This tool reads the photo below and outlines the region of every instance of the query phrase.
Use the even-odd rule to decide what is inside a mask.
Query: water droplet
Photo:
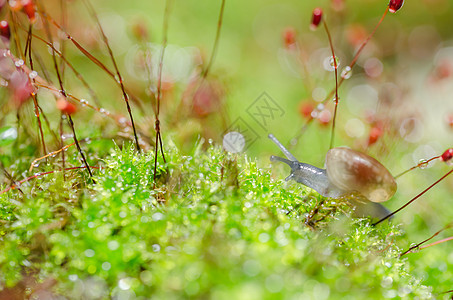
[[[350,66],[346,66],[345,69],[344,67],[341,73],[341,77],[345,79],[349,79],[352,75],[352,70]]]
[[[311,117],[313,118],[317,118],[318,114],[318,111],[314,110],[311,112]]]
[[[102,269],[106,271],[110,270],[111,266],[112,265],[108,262],[104,262],[103,264],[102,262]]]
[[[162,213],[158,212],[154,213],[152,217],[153,221],[159,221],[163,219],[164,219],[164,215]]]
[[[68,277],[70,281],[74,281],[73,282],[77,280],[78,279],[78,275],[74,274],[70,274]]]
[[[99,111],[101,113],[105,113],[106,110],[104,108],[100,108]]]
[[[89,102],[85,99],[81,99],[80,102],[82,106],[86,106],[88,103]]]
[[[319,105],[318,103],[317,110],[319,110],[319,111],[323,110],[325,106],[323,105],[325,104],[320,103]]]
[[[24,61],[22,59],[18,59],[20,60],[15,61],[15,65],[16,67],[20,67],[24,65]]]
[[[131,286],[131,280],[128,278],[122,278],[124,279],[120,279],[118,283],[118,287],[122,290],[129,290]]]
[[[240,133],[235,131],[231,131],[224,135],[223,140],[223,148],[227,151],[231,153],[238,153],[242,151],[244,149],[245,145],[245,140],[244,136]]]
[[[425,159],[421,159],[419,162],[419,165],[420,169],[424,169],[428,167],[428,163]]]
[[[324,100],[326,98],[327,94],[327,93],[324,88],[318,87],[314,89],[312,93],[312,97],[315,101],[320,102]]]
[[[35,71],[31,71],[33,72],[30,72],[29,77],[31,79],[33,79],[37,77],[38,75],[39,74]]]
[[[387,276],[388,277],[384,277],[381,281],[381,286],[384,288],[389,288],[391,287],[393,283],[393,279],[391,277]]]
[[[62,140],[72,139],[73,137],[73,135],[71,134],[64,134],[61,136]]]
[[[92,249],[86,249],[84,253],[86,257],[93,257],[95,255],[95,251]]]
[[[340,63],[338,56],[335,56],[335,59],[332,55],[329,59],[329,63],[331,67],[335,69],[335,62],[337,67],[337,69]]]
[[[109,241],[108,244],[108,248],[113,251],[118,249],[120,245],[119,244],[117,241]]]

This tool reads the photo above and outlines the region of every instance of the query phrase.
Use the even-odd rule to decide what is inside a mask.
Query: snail
[[[361,216],[370,215],[374,217],[386,216],[390,213],[386,208],[378,203],[386,201],[392,197],[396,191],[397,187],[395,179],[385,167],[375,159],[363,153],[344,147],[333,148],[328,151],[326,157],[325,170],[306,163],[299,162],[279,141],[274,135],[269,134],[269,138],[278,146],[288,159],[272,155],[269,160],[283,162],[291,167],[291,174],[285,179],[286,181],[293,180],[313,189],[323,196],[333,198],[337,198],[351,194],[358,196],[362,200],[364,199],[368,201],[351,200],[356,207],[356,214]]]

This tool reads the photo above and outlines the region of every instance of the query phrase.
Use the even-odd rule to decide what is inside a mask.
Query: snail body
[[[292,180],[305,185],[315,190],[322,195],[326,197],[337,198],[347,194],[358,194],[369,201],[375,203],[384,202],[391,198],[396,191],[397,187],[395,179],[385,167],[375,159],[363,153],[344,147],[339,147],[331,149],[327,152],[326,159],[326,168],[322,169],[309,164],[300,162],[270,133],[269,137],[280,149],[288,159],[276,156],[271,156],[269,160],[283,162],[291,167],[291,173],[286,179],[287,181]]]

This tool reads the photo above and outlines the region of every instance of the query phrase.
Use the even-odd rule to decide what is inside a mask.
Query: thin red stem
[[[218,21],[216,34],[214,43],[210,58],[207,66],[202,75],[202,77],[204,80],[207,76],[212,66],[214,59],[216,55],[220,38],[220,36],[223,20],[224,11],[226,0],[222,0],[219,16]]]
[[[107,48],[114,67],[123,96],[124,101],[125,101],[132,127],[136,145],[137,151],[140,151],[140,147],[137,134],[131,109],[129,102],[129,97],[124,87],[123,80],[116,62],[113,52],[111,48],[107,37],[102,27],[98,17],[94,9],[89,1],[85,0],[84,2],[86,6],[89,10],[91,14],[96,21],[99,30],[102,36],[103,41]]]
[[[71,41],[78,50],[99,67],[111,77],[117,85],[121,86],[119,81],[117,79],[115,74],[110,70],[100,61],[95,57],[87,50],[82,46],[66,31],[54,20],[48,15],[44,12],[40,12],[43,18],[49,21],[54,26],[65,34],[67,38]],[[134,95],[130,90],[124,87],[125,91],[136,104],[140,106],[141,100]]]
[[[433,246],[434,246],[438,244],[440,244],[448,241],[453,240],[453,236],[446,238],[432,243],[427,245],[422,246],[421,245],[420,250]]]
[[[373,224],[375,226],[394,215],[403,209],[416,200],[445,178],[452,173],[453,173],[453,169],[452,169],[431,185],[423,191],[409,201],[404,205],[395,211],[383,218],[377,222]]]
[[[83,169],[87,167],[85,166],[81,166],[79,167],[72,167],[59,170],[56,170],[39,173],[33,175],[22,180],[18,182],[18,185],[22,184],[33,179],[50,174],[61,171],[66,170],[64,171],[79,169]],[[17,185],[13,185],[1,191],[0,190],[0,195],[5,193],[9,191],[17,188],[18,189]],[[91,166],[91,168],[96,169],[100,169],[100,167]]]
[[[168,39],[168,24],[170,13],[170,8],[171,0],[166,0],[165,10],[164,15],[162,35],[162,46],[161,53],[159,61],[158,78],[157,87],[156,106],[155,111],[155,127],[156,133],[154,155],[154,172],[153,176],[154,186],[155,187],[157,175],[157,161],[159,149],[159,143],[161,149],[163,160],[165,160],[163,149],[161,133],[159,116],[160,112],[160,105],[162,94],[162,84],[163,62]]]
[[[73,121],[71,115],[67,113],[68,122],[73,133],[73,138],[77,148],[82,160],[86,167],[91,179],[94,184],[95,182],[93,176],[87,161],[78,141]],[[58,64],[56,58],[55,52],[52,50],[52,57],[55,69],[58,79],[61,90],[60,89],[60,93],[66,100],[67,96],[63,84],[63,82],[59,70]],[[44,28],[49,41],[53,44],[52,36],[47,19],[45,19],[43,23],[44,23]],[[45,15],[44,6],[38,5],[40,11]]]
[[[31,94],[31,98],[32,97],[35,110],[35,116],[37,120],[38,128],[42,145],[42,150],[44,155],[47,153],[45,141],[40,117],[40,113],[37,94],[33,91]],[[29,29],[27,36],[27,42],[26,46],[25,55],[29,54],[28,55],[30,64],[30,68],[33,72],[34,66],[33,62],[31,48],[32,50],[32,24],[30,24]],[[35,79],[32,79],[33,83],[35,82]]]
[[[335,53],[331,36],[330,32],[327,25],[326,21],[323,18],[323,21],[324,27],[328,37],[329,45],[331,50],[333,62],[334,63],[335,81],[335,105],[333,118],[332,125],[331,138],[330,145],[330,149],[333,148],[335,132],[335,127],[337,111],[338,104],[339,100],[338,93],[338,70],[337,59]]]
[[[387,6],[385,11],[381,18],[375,27],[372,32],[366,39],[359,48],[354,57],[349,65],[350,68],[352,69],[355,65],[360,55],[364,48],[375,33],[387,14],[389,9],[388,6]],[[294,146],[298,143],[297,142],[301,137],[313,120],[314,118],[310,115],[306,122],[302,127],[299,132],[294,139],[296,141],[289,146]],[[324,104],[335,94],[336,89],[334,88],[333,88],[326,98],[321,102]],[[343,77],[339,80],[338,84],[338,88],[341,86],[345,79]]]
[[[415,169],[427,164],[432,161],[441,157],[441,155],[439,155],[431,158],[414,166],[403,172],[393,177],[396,178],[397,178]]]
[[[449,223],[449,224],[440,230],[435,233],[430,237],[419,243],[411,247],[406,251],[400,255],[400,257],[408,253],[411,253],[413,249],[422,249],[420,246],[433,238],[439,234],[443,231],[453,226],[453,223]]]

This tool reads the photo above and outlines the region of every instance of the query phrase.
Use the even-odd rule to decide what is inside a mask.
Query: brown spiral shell
[[[395,179],[385,167],[375,159],[363,153],[344,147],[338,147],[328,151],[326,158],[326,165],[327,175],[330,182],[339,188],[345,191],[358,192],[372,202],[384,202],[391,198],[397,190],[397,185]]]

